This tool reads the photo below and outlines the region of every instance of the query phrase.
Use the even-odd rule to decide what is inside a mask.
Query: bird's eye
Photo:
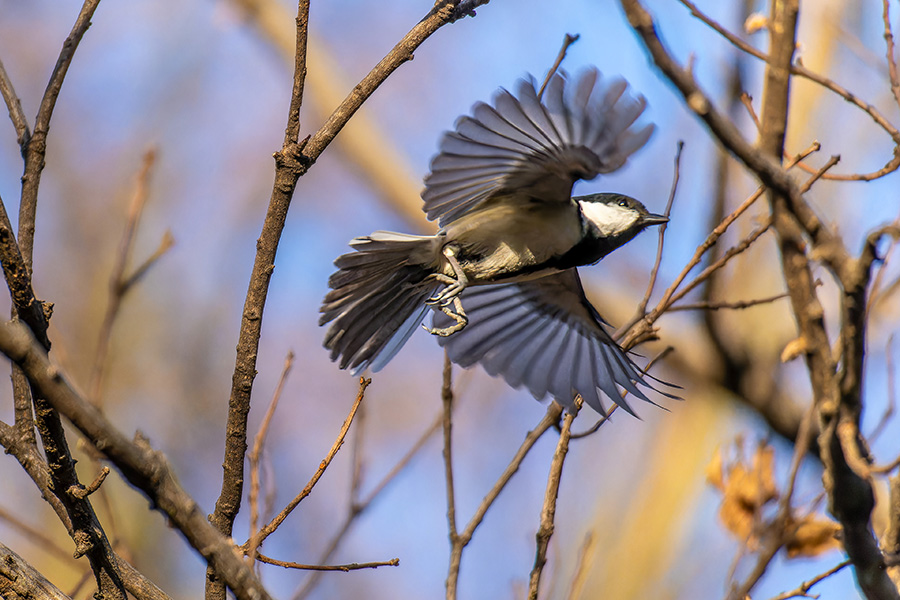
[[[624,199],[620,199],[618,202],[618,206],[623,207],[627,207],[628,205],[628,204],[627,200]]]

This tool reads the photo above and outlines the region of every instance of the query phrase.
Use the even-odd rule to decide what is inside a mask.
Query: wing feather
[[[646,143],[653,127],[634,125],[647,106],[644,98],[630,95],[625,80],[603,78],[596,68],[588,68],[573,78],[564,72],[557,72],[550,80],[540,100],[537,95],[537,85],[531,77],[519,81],[512,92],[500,89],[490,103],[475,103],[470,115],[458,119],[453,130],[444,134],[423,190],[424,209],[429,219],[438,219],[442,227],[495,196],[502,194],[525,200],[536,198],[549,202],[568,202],[574,182],[579,179],[589,179],[620,168],[630,155]]]
[[[644,389],[655,389],[640,372],[638,368],[604,329],[602,318],[586,299],[576,269],[530,281],[467,288],[460,296],[470,322],[464,329],[439,341],[454,362],[466,367],[478,362],[492,375],[500,375],[514,388],[525,386],[537,399],[549,395],[565,406],[571,407],[575,393],[580,394],[588,405],[605,415],[604,403],[600,392],[632,414],[633,410],[620,393],[620,388],[635,398],[652,403]],[[451,323],[450,317],[434,311],[434,326],[445,327]]]

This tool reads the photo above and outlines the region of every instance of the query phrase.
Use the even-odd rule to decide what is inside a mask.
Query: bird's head
[[[587,223],[595,235],[602,238],[613,238],[624,237],[623,243],[631,239],[648,226],[666,223],[669,219],[662,215],[650,213],[642,203],[630,197],[621,194],[611,193],[598,193],[573,198]]]

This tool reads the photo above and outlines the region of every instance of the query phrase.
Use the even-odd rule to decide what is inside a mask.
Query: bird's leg
[[[442,253],[453,270],[455,277],[446,275],[443,273],[435,273],[430,276],[441,283],[446,284],[446,287],[434,296],[428,299],[425,304],[446,306],[464,290],[468,284],[468,280],[464,272],[456,258],[456,249],[449,245],[443,248]]]
[[[458,295],[467,287],[468,280],[455,256],[456,252],[454,247],[448,245],[443,249],[442,253],[453,270],[455,278],[441,273],[436,273],[431,276],[441,283],[446,283],[446,287],[433,297],[425,302],[429,305],[439,305],[441,311],[453,319],[455,323],[447,328],[430,328],[424,325],[423,326],[429,333],[443,337],[449,336],[463,329],[469,322]],[[452,302],[453,308],[449,307]]]

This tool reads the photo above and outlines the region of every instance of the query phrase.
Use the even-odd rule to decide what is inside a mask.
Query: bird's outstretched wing
[[[603,328],[605,322],[585,297],[577,270],[570,269],[559,273],[527,282],[469,287],[462,293],[461,300],[469,319],[468,325],[460,331],[439,340],[453,362],[465,368],[479,361],[490,375],[500,375],[514,388],[525,386],[538,400],[549,394],[565,407],[571,407],[576,393],[580,394],[586,403],[601,414],[607,414],[602,402],[601,391],[629,413],[635,414],[620,394],[617,385],[638,398],[653,403],[637,385],[653,389],[642,376],[638,368]],[[452,320],[440,312],[434,312],[435,327],[446,327]]]
[[[454,130],[445,133],[440,143],[438,155],[433,159],[422,195],[427,218],[437,219],[442,227],[494,196],[513,193],[520,197],[563,202],[569,201],[573,184],[579,179],[590,179],[621,167],[629,155],[644,145],[652,133],[653,125],[633,126],[646,106],[645,98],[628,94],[628,83],[621,79],[606,79],[592,66],[571,79],[565,72],[554,73],[540,100],[534,78],[518,80],[514,94],[501,88],[489,104],[479,102],[473,106],[472,113],[457,120]]]

